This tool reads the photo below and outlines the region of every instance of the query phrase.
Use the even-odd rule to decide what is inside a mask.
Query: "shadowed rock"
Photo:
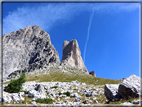
[[[11,76],[10,74],[14,72],[18,74],[25,69],[29,72],[32,71],[34,71],[36,69],[41,69],[45,66],[48,66],[49,62],[51,64],[59,64],[60,62],[58,53],[54,47],[51,43],[50,37],[48,33],[47,33],[38,26],[36,25],[34,26],[28,26],[23,29],[16,31],[3,35],[3,75],[4,77]]]
[[[117,95],[118,91],[119,84],[106,84],[104,88],[104,93],[106,97],[109,101],[115,101],[119,100],[119,96]]]
[[[67,41],[64,41],[63,48],[63,52],[61,64],[64,65],[68,65],[73,67],[77,67],[77,68],[81,69],[87,73],[88,73],[88,71],[84,64],[83,60],[82,59],[81,54],[78,43],[77,44],[77,40],[74,39],[69,42]]]
[[[123,80],[120,84],[118,90],[118,94],[121,98],[125,99],[136,98],[140,96],[141,94],[140,81],[140,77],[139,77],[135,75],[131,75],[131,76]]]
[[[96,77],[95,71],[91,71],[90,73],[89,71],[89,74]]]

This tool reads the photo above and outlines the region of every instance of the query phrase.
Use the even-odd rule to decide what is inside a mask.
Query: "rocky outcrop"
[[[32,81],[26,82],[22,84],[22,90],[25,92],[15,93],[8,93],[3,90],[3,93],[4,97],[2,98],[4,103],[12,103],[13,101],[20,104],[21,102],[20,98],[22,101],[26,102],[26,99],[28,97],[33,100],[27,102],[32,104],[32,105],[37,103],[33,101],[39,98],[42,99],[49,98],[55,101],[52,103],[56,106],[62,106],[60,105],[69,106],[80,104],[79,105],[85,104],[87,107],[87,104],[93,104],[96,102],[97,104],[97,100],[96,95],[92,94],[94,93],[98,93],[98,96],[102,94],[101,93],[103,93],[103,86],[99,86],[91,85],[91,86],[84,83],[82,83],[76,80],[77,81],[67,82],[40,82]],[[85,95],[88,97],[84,99],[83,91],[85,91]],[[3,84],[3,88],[4,88],[9,84]],[[91,91],[91,95],[89,96],[86,95],[90,93]],[[69,94],[64,94],[68,92]],[[53,87],[57,86],[56,87],[56,88]],[[84,102],[84,103],[81,102],[85,101]],[[102,92],[100,93],[101,90]],[[55,104],[60,104],[58,105]],[[25,99],[23,99],[24,97]],[[12,97],[13,96],[15,97]],[[17,100],[14,100],[15,99]]]
[[[81,54],[77,40],[74,39],[69,42],[67,41],[64,41],[63,48],[63,52],[61,64],[64,65],[68,65],[74,67],[76,67],[83,70],[84,71],[89,74],[87,68],[86,68],[82,59]]]
[[[3,95],[2,102],[6,103],[10,103],[11,101],[15,101],[16,104],[19,100],[26,100],[23,98],[24,92],[14,93],[11,94],[6,92],[3,92]]]
[[[104,93],[106,97],[109,101],[115,101],[119,100],[119,96],[117,95],[118,91],[119,84],[106,84],[104,88]]]
[[[34,70],[37,69],[42,69],[42,68],[47,66],[50,64],[59,64],[60,62],[58,53],[51,42],[49,34],[47,33],[38,26],[36,25],[34,26],[28,26],[23,29],[16,31],[3,35],[3,75],[4,77],[11,76],[10,74],[13,72],[18,74],[25,69],[29,72]]]
[[[106,93],[104,93],[106,97],[109,101],[115,101],[121,99],[127,99],[136,98],[140,96],[141,96],[141,91],[142,93],[140,86],[140,77],[139,77],[135,75],[131,75],[131,76],[125,79],[123,79],[123,81],[119,84],[106,84],[104,88],[104,92]]]
[[[119,84],[118,93],[119,96],[124,99],[136,98],[140,96],[141,92],[140,81],[140,77],[139,77],[135,75],[131,75],[131,76],[125,79]]]
[[[89,71],[89,74],[95,77],[96,77],[95,71],[91,71],[90,73]]]

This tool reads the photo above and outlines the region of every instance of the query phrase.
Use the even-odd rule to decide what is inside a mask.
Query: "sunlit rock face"
[[[61,64],[64,65],[69,65],[73,67],[77,67],[77,68],[81,69],[87,73],[88,73],[88,71],[85,65],[84,64],[84,63],[82,59],[81,54],[77,40],[74,39],[69,42],[67,41],[64,41],[63,48],[63,52]]]
[[[38,26],[36,25],[34,26],[28,26],[23,29],[16,31],[3,35],[3,76],[6,77],[10,74],[15,71],[20,71],[26,69],[28,70],[26,71],[32,71],[36,69],[41,69],[44,67],[49,65],[49,63],[52,64],[59,64],[60,62],[58,53],[51,42],[49,34],[47,33]]]

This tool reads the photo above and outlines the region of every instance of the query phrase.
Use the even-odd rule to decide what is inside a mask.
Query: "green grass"
[[[36,102],[41,103],[52,104],[53,102],[53,100],[49,98],[41,99],[40,100],[39,98],[35,100]]]
[[[55,82],[57,81],[62,82],[69,82],[77,80],[77,81],[88,84],[98,85],[113,84],[117,84],[121,82],[123,80],[104,79],[106,78],[104,78],[94,77],[85,73],[86,72],[83,72],[80,70],[76,68],[67,68],[67,66],[65,70],[69,72],[67,73],[62,73],[61,70],[56,67],[52,68],[51,68],[48,70],[43,72],[49,72],[49,75],[42,75],[42,73],[39,74],[41,75],[31,75],[26,78],[26,81],[31,81],[46,82],[52,82],[50,81]],[[72,73],[71,71],[76,71]]]
[[[58,88],[58,86],[54,86],[50,88],[56,88],[54,89]]]
[[[68,91],[63,93],[59,92],[59,95],[65,94],[64,95],[70,96],[70,91],[69,93]]]

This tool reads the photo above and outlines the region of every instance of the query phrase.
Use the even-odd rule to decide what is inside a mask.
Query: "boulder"
[[[63,48],[63,53],[62,58],[61,65],[68,65],[74,67],[76,67],[84,71],[88,74],[89,74],[89,73],[85,65],[84,64],[83,60],[81,56],[81,52],[79,48],[79,46],[77,40],[74,39],[69,42],[67,41],[64,41]]]
[[[74,102],[81,102],[81,98],[80,97],[76,97],[73,101]]]
[[[138,97],[141,95],[140,81],[140,77],[139,77],[135,75],[131,75],[131,76],[123,80],[120,84],[118,90],[118,95],[123,99],[137,98]]]
[[[32,102],[31,103],[31,104],[36,105],[36,102],[34,101]]]
[[[142,100],[135,100],[130,103],[134,104],[140,104],[142,101]]]
[[[107,99],[111,101],[115,100],[119,100],[118,91],[119,84],[106,84],[104,88],[104,93]]]
[[[95,77],[96,77],[95,71],[91,71],[90,73],[89,71],[89,74]]]
[[[84,104],[88,104],[89,102],[88,98],[87,100],[86,98],[83,102]]]
[[[73,97],[78,97],[78,93],[74,93],[70,94],[71,99]]]
[[[21,100],[21,99],[18,95],[17,93],[13,94],[12,95],[12,100],[15,101]]]
[[[4,94],[2,100],[3,103],[10,103],[12,101],[18,102],[20,100],[24,100],[24,98],[22,97],[24,94],[24,92],[14,93],[11,94],[3,92]]]
[[[93,92],[94,91],[90,91],[86,92],[86,97],[91,97]]]
[[[94,100],[94,103],[98,103],[98,100]]]
[[[12,100],[11,96],[3,96],[2,101],[4,103],[10,103]]]
[[[27,72],[33,71],[36,69],[41,69],[45,66],[47,66],[50,64],[59,64],[60,62],[58,53],[51,42],[49,34],[47,33],[38,26],[36,25],[34,26],[28,26],[23,29],[6,34],[3,35],[3,76],[4,78],[7,77],[11,78],[15,76],[16,75],[20,75],[26,68]]]
[[[46,96],[46,92],[42,89],[38,89],[40,90],[35,91],[37,90],[33,90],[29,91],[28,96],[29,98],[33,98],[38,99],[38,98],[42,99],[47,98]]]

